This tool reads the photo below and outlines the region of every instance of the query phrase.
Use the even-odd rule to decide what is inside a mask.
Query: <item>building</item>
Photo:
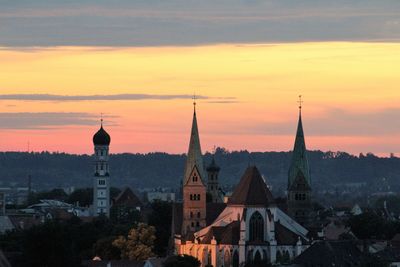
[[[207,172],[208,176],[207,185],[207,192],[210,198],[211,198],[211,202],[219,203],[223,202],[223,198],[219,184],[218,179],[220,168],[216,163],[215,160],[215,156],[213,155],[211,163],[207,166]]]
[[[308,249],[302,254],[295,259],[294,262],[297,266],[308,267],[319,266],[323,267],[340,266],[360,266],[363,258],[362,252],[361,252],[353,241],[317,241]]]
[[[126,223],[134,221],[137,218],[139,218],[143,205],[139,198],[136,195],[129,187],[124,188],[117,197],[113,199],[111,209],[111,218],[121,223],[127,222]]]
[[[283,254],[292,259],[299,255],[310,246],[311,241],[307,230],[284,212],[278,208],[271,193],[257,168],[253,166],[248,167],[227,203],[205,202],[206,187],[196,114],[196,110],[194,110],[189,149],[183,180],[183,203],[176,203],[173,207],[172,232],[173,236],[175,253],[192,255],[200,260],[203,266],[211,265],[216,267],[223,266],[241,266],[245,263],[263,261],[276,263]]]
[[[109,147],[111,140],[110,136],[103,128],[103,120],[101,120],[101,128],[97,131],[93,137],[94,151],[94,169],[93,189],[94,187],[93,196],[93,215],[96,216],[103,214],[109,217],[110,213],[110,183],[109,166],[108,162],[109,158]]]
[[[288,175],[288,187],[287,202],[288,214],[301,224],[306,225],[310,223],[312,210],[311,193],[311,181],[305,141],[302,122],[301,111],[301,99],[300,97],[299,115],[298,124],[293,153]]]

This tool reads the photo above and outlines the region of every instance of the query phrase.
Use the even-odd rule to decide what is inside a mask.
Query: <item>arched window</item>
[[[197,214],[197,218],[200,218],[200,214],[201,215],[199,211]]]
[[[193,200],[193,197],[191,193],[190,196],[190,200]]]
[[[239,267],[239,256],[237,251],[236,250],[233,254],[232,265],[234,267]]]
[[[194,174],[192,179],[194,183],[195,182],[198,180],[198,179],[196,174]]]
[[[262,260],[260,252],[257,250],[254,257],[254,263],[260,263]]]
[[[224,266],[230,267],[228,266],[232,265],[230,263],[231,258],[230,253],[228,250],[225,250],[224,253]]]
[[[193,212],[190,212],[190,218],[193,218]]]
[[[264,221],[262,215],[257,211],[255,212],[254,212],[250,219],[250,229],[249,240],[252,241],[260,241],[260,242],[264,241]]]
[[[197,195],[197,200],[200,200],[200,194]]]

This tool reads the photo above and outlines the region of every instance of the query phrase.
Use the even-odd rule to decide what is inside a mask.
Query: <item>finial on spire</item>
[[[101,128],[103,125],[103,113],[101,113]]]
[[[194,113],[196,110],[196,96],[195,91],[193,95],[193,99]]]
[[[214,155],[216,152],[216,146],[214,144],[212,152]]]
[[[298,104],[299,102],[299,111],[301,112],[303,100],[302,102],[302,95],[299,95],[299,99]]]

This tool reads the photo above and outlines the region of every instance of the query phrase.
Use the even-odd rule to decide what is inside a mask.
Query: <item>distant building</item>
[[[142,210],[143,205],[139,198],[135,194],[129,187],[127,187],[113,200],[111,208],[111,217],[119,222],[132,222],[132,220],[135,216],[137,214]]]
[[[223,201],[223,195],[221,190],[219,186],[218,176],[219,176],[220,167],[216,164],[215,160],[215,156],[213,154],[211,163],[207,166],[208,179],[207,182],[207,192],[211,198],[211,202],[218,203],[224,202]]]
[[[110,186],[109,163],[108,165],[109,157],[109,147],[111,139],[109,134],[103,129],[103,122],[101,119],[101,126],[100,128],[93,137],[94,151],[95,168],[94,172],[93,187],[94,188],[93,195],[93,215],[97,216],[101,214],[105,214],[108,218],[110,215]]]
[[[156,191],[152,192],[146,192],[146,197],[147,201],[152,202],[153,202],[156,200],[158,200],[170,202],[174,202],[175,200],[175,193],[169,192],[165,192]]]
[[[356,244],[352,241],[317,241],[309,248],[303,253],[294,260],[294,262],[297,266],[310,267],[318,266],[323,267],[342,266],[346,266],[351,267],[360,266],[363,256],[361,251],[357,248]]]

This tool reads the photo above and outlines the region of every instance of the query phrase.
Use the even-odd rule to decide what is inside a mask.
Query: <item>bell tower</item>
[[[216,164],[215,159],[215,154],[214,156],[213,154],[211,163],[208,165],[207,170],[206,168],[208,174],[207,187],[207,192],[211,197],[211,202],[215,203],[219,203],[222,202],[222,201],[219,188],[218,175],[219,175],[220,167]]]
[[[299,118],[296,136],[291,163],[288,176],[288,194],[287,198],[288,208],[288,213],[298,222],[304,225],[309,224],[312,211],[311,192],[311,181],[307,156],[307,152],[306,148],[301,116],[302,104],[301,96],[299,96]]]
[[[94,151],[94,164],[93,193],[93,216],[98,216],[101,214],[105,214],[108,218],[110,214],[110,186],[109,163],[108,165],[109,157],[109,147],[111,139],[109,134],[103,129],[103,119],[101,119],[101,128],[97,131],[93,137]]]
[[[201,150],[196,114],[196,103],[194,97],[194,109],[191,134],[188,152],[183,179],[183,211],[182,234],[184,236],[192,232],[198,231],[206,226],[206,199],[205,174]]]

